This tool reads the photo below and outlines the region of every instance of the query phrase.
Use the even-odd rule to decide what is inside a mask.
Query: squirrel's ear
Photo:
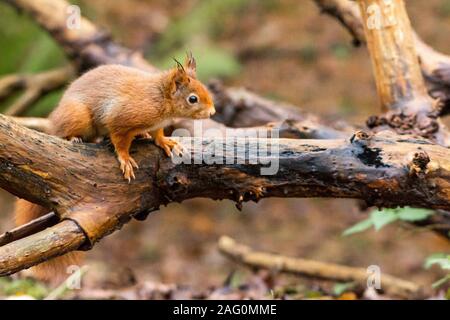
[[[177,63],[177,67],[172,70],[170,77],[170,92],[172,93],[176,91],[184,84],[188,81],[187,73],[186,72],[183,66],[179,62],[174,59]]]
[[[191,76],[192,78],[196,78],[196,61],[191,51],[190,50],[187,54],[185,62],[186,71],[190,77]]]

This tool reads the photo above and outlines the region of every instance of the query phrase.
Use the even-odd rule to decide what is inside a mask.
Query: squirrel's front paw
[[[135,179],[134,171],[133,167],[137,169],[139,168],[137,164],[133,158],[129,157],[127,159],[121,158],[123,157],[118,157],[119,162],[120,164],[120,168],[123,174],[125,179],[127,179],[130,183],[131,179]]]
[[[164,150],[166,154],[170,157],[172,157],[172,151],[174,151],[179,155],[181,155],[183,150],[182,146],[178,143],[178,142],[166,137],[160,137],[155,139],[155,144]]]

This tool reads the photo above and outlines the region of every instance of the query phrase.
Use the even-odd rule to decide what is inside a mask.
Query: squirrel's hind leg
[[[62,101],[58,107],[53,111],[49,118],[53,126],[51,134],[74,142],[89,141],[95,134],[91,113],[89,107],[86,105],[77,101]]]

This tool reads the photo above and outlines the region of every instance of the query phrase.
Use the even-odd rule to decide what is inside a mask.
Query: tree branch
[[[45,230],[24,238],[0,247],[0,276],[8,275],[30,267],[39,263],[77,249],[86,241],[85,235],[78,225],[74,221],[67,220]]]
[[[240,263],[253,268],[261,268],[303,276],[319,279],[343,282],[355,282],[362,287],[367,287],[367,280],[369,275],[366,269],[345,266],[317,261],[289,257],[252,250],[250,247],[237,243],[234,239],[224,236],[219,239],[218,247],[221,252],[232,259]],[[423,288],[417,284],[394,277],[386,274],[381,274],[381,287],[387,294],[408,299],[417,299],[423,296]]]
[[[12,116],[22,115],[24,113],[38,100],[47,93],[60,88],[67,84],[74,75],[74,70],[72,66],[67,66],[61,68],[36,74],[16,74],[6,76],[0,79],[0,102],[20,89],[24,91],[23,95],[12,104],[4,113],[4,114]]]
[[[422,73],[425,79],[428,92],[430,96],[439,101],[436,111],[440,116],[447,115],[450,111],[450,57],[436,51],[423,42],[419,36],[413,32],[414,42],[415,46],[420,62]],[[366,43],[361,15],[356,1],[344,0],[314,0],[318,7],[325,13],[337,19],[349,32],[353,37],[354,44]]]
[[[388,112],[384,116],[373,119],[368,126],[372,128],[387,125],[400,133],[417,134],[444,144],[446,139],[445,132],[441,130],[442,124],[438,122],[433,100],[428,96],[420,69],[415,48],[413,33],[403,0],[399,0],[388,2],[381,0],[358,0],[360,6],[364,29],[366,41],[368,46],[373,66],[378,94],[383,112]]]
[[[55,213],[51,212],[45,215],[13,229],[0,235],[0,247],[4,245],[23,238],[43,230],[46,228],[55,224],[59,221],[59,217]]]
[[[247,141],[248,152],[243,152],[245,138],[238,138],[235,142],[218,138],[211,139],[185,138],[180,141],[191,159],[197,159],[197,164],[176,164],[165,156],[162,151],[149,142],[141,140],[134,144],[131,151],[140,168],[137,172],[136,179],[129,184],[122,177],[113,152],[109,146],[98,144],[76,144],[21,127],[4,116],[0,116],[0,186],[17,196],[42,205],[58,213],[61,218],[75,221],[86,237],[84,242],[77,237],[77,244],[84,243],[85,250],[106,235],[118,229],[131,218],[144,219],[148,213],[170,202],[177,202],[196,197],[233,200],[240,204],[245,201],[255,201],[267,197],[321,197],[354,198],[365,200],[368,204],[383,207],[391,207],[407,205],[430,208],[450,210],[448,190],[450,182],[450,151],[446,148],[418,139],[386,133],[372,136],[359,132],[350,140],[335,140],[251,139]],[[278,159],[279,169],[274,175],[262,175],[260,170],[265,165],[249,163],[248,154],[256,154],[257,146],[266,143],[277,148],[267,159]],[[30,248],[24,249],[14,256],[24,268],[42,261],[40,255],[30,255]],[[49,242],[48,247],[39,249],[46,259],[61,253]],[[0,266],[10,266],[7,261],[12,258],[9,250],[0,252]],[[42,239],[46,239],[58,229],[58,225],[38,233]],[[219,164],[207,164],[198,160],[211,156],[213,150]],[[0,274],[4,275],[18,270],[18,264],[14,263],[14,268],[2,267]],[[31,244],[23,239],[16,242]],[[69,247],[63,247],[75,249],[72,241]],[[61,247],[61,241],[54,244]],[[8,248],[16,244],[7,244]]]

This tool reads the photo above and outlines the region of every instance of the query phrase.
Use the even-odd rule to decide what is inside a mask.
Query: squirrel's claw
[[[160,137],[155,139],[155,144],[164,150],[167,155],[167,156],[171,157],[173,156],[172,151],[176,151],[178,153],[177,154],[181,155],[182,153],[183,148],[178,142],[166,137]]]
[[[70,140],[70,142],[77,143],[81,143],[83,142],[81,137],[71,137]]]
[[[172,150],[173,151],[175,150],[177,155],[180,156],[182,156],[184,151],[185,151],[184,147],[181,144],[177,143],[176,143]]]
[[[125,179],[130,183],[132,179],[135,179],[135,175],[134,172],[133,167],[137,169],[139,167],[138,166],[134,159],[130,157],[126,160],[119,157],[118,159],[120,164],[120,168],[123,174]]]

